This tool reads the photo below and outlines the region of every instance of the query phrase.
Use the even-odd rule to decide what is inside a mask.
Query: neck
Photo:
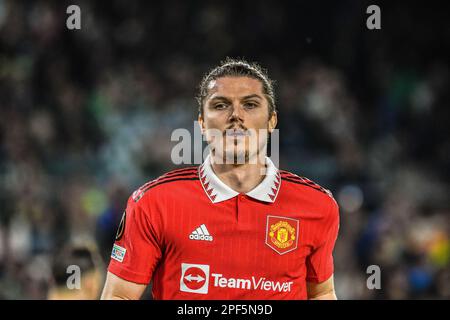
[[[219,164],[213,160],[211,164],[213,170],[216,175],[222,181],[231,188],[237,192],[242,193],[246,193],[254,189],[258,185],[262,182],[265,176],[266,168],[266,164],[258,160],[256,163],[252,162],[243,164]]]

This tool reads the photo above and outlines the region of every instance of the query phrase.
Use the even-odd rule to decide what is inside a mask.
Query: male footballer
[[[211,152],[200,166],[171,171],[139,188],[130,197],[116,236],[102,299],[140,299],[147,285],[152,281],[152,294],[154,299],[336,299],[333,281],[334,268],[332,255],[339,228],[339,209],[330,192],[310,180],[277,168],[266,154],[269,133],[276,129],[277,117],[272,82],[258,65],[239,60],[228,59],[205,76],[200,86],[198,120]]]

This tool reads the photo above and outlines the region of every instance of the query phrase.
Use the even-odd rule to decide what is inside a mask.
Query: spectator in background
[[[95,300],[99,298],[101,288],[104,276],[103,272],[104,267],[97,249],[91,245],[69,245],[63,249],[60,253],[55,256],[52,267],[53,281],[48,293],[48,300]],[[78,276],[77,271],[72,270],[80,270],[79,288],[76,287],[78,281],[69,279]],[[75,269],[68,268],[75,265]]]

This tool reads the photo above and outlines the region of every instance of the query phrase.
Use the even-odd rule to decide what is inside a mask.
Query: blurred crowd
[[[89,1],[0,1],[0,299],[46,299],[53,280],[52,260],[64,245],[77,242],[94,243],[107,265],[116,230],[128,197],[140,185],[177,166],[171,162],[171,134],[174,129],[185,128],[193,132],[198,109],[194,97],[202,75],[227,56],[244,58],[261,63],[275,80],[280,134],[280,167],[311,179],[332,191],[340,206],[341,224],[335,251],[335,285],[339,299],[450,299],[450,207],[449,62],[450,28],[444,10],[437,6],[397,2],[382,5],[382,29],[371,31],[365,25],[367,3],[360,1],[289,3],[282,5],[274,1],[254,2],[209,2],[174,0],[157,3],[146,1],[113,1],[96,3]],[[81,7],[81,30],[67,30],[66,9],[70,3]],[[381,288],[373,290],[367,288],[367,267],[378,264],[381,271]]]

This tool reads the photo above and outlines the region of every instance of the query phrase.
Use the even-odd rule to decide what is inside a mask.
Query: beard
[[[214,157],[217,164],[228,164],[237,165],[250,163],[255,164],[259,161],[263,161],[259,157],[266,157],[267,137],[264,135],[253,133],[242,136],[227,136],[225,132],[220,134],[216,132],[216,135],[207,136],[207,142],[213,157]]]
[[[231,164],[235,165],[248,163],[250,158],[250,154],[249,150],[245,149],[243,150],[239,150],[235,149],[231,151],[226,151],[224,154],[224,160],[226,164]]]
[[[229,164],[236,165],[248,163],[250,159],[250,153],[247,141],[238,142],[238,141],[231,139],[225,139],[219,145],[211,146],[212,153],[216,161],[220,161],[224,164]]]

